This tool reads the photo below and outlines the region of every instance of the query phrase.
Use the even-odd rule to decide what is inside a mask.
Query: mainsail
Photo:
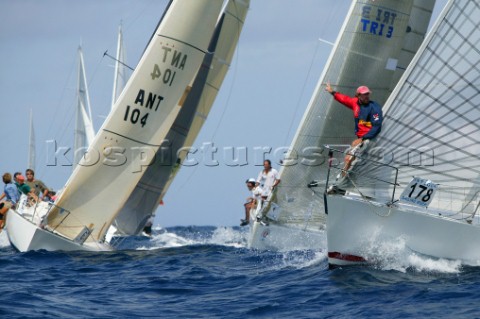
[[[215,32],[209,46],[207,54],[198,73],[180,112],[166,137],[162,146],[155,155],[155,160],[148,168],[114,222],[115,226],[120,233],[130,235],[139,234],[149,217],[154,213],[179,169],[187,153],[178,151],[185,147],[191,146],[198,135],[208,115],[230,65],[245,19],[249,5],[249,1],[229,0],[217,23]]]
[[[93,141],[95,134],[92,121],[92,117],[85,68],[82,48],[79,45],[78,52],[79,59],[78,64],[77,94],[77,101],[76,116],[74,134],[74,157],[73,168],[75,168],[84,155],[88,147]]]
[[[459,211],[465,211],[467,205],[471,211],[477,203],[480,190],[480,110],[479,106],[480,96],[480,31],[480,1],[456,0],[449,2],[433,29],[412,62],[413,67],[408,69],[401,82],[387,102],[384,109],[385,122],[374,148],[369,151],[370,158],[398,167],[398,182],[403,189],[409,183],[413,176],[427,179],[440,186],[429,207]],[[381,195],[375,188],[393,190],[385,184],[379,184],[378,179],[393,181],[394,176],[374,163],[367,160],[354,167],[351,175],[354,183],[363,194],[369,194],[369,189],[378,199]]]
[[[181,106],[178,102],[186,92],[190,83],[200,67],[222,6],[222,0],[179,0],[170,3],[168,9],[125,88],[85,155],[75,169],[60,197],[55,204],[62,209],[56,207],[49,213],[46,228],[71,239],[77,238],[88,226],[90,234],[87,241],[102,241],[107,230],[144,173],[143,158],[145,153],[157,151],[168,132]]]
[[[276,220],[281,224],[301,227],[305,229],[319,229],[326,223],[323,206],[323,193],[327,171],[326,155],[322,147],[324,144],[337,145],[350,144],[355,138],[352,111],[337,103],[330,94],[324,90],[326,82],[330,82],[335,90],[348,94],[354,94],[356,88],[361,85],[367,85],[373,92],[372,99],[381,104],[385,102],[424,38],[435,2],[418,0],[402,1],[393,0],[365,1],[355,0],[352,4],[337,41],[302,119],[280,172],[281,182],[273,199],[276,205],[270,206],[276,209],[281,208]],[[311,181],[318,181],[318,189],[306,187]]]

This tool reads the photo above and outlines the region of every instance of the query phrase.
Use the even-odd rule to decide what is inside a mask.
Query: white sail
[[[73,168],[75,168],[82,158],[88,147],[92,142],[95,135],[92,121],[92,117],[85,68],[82,48],[79,45],[78,52],[79,59],[78,64],[77,94],[77,101],[76,116],[74,134],[74,155]]]
[[[35,170],[36,153],[35,142],[35,135],[33,123],[33,112],[31,108],[30,113],[30,120],[29,125],[30,123],[29,140],[29,144],[28,161],[28,165],[27,167],[33,170]]]
[[[102,241],[106,231],[144,173],[143,160],[144,154],[150,152],[156,153],[180,109],[179,101],[184,94],[201,64],[222,6],[222,0],[180,0],[171,3],[123,92],[95,138],[88,151],[74,171],[56,204],[64,209],[55,209],[49,214],[46,227],[67,238],[74,239],[87,227],[91,233],[86,241]]]
[[[353,168],[349,175],[352,184],[345,196],[334,195],[328,196],[328,255],[330,264],[344,264],[370,262],[368,247],[381,243],[396,242],[401,237],[410,251],[439,258],[459,259],[463,262],[478,264],[479,259],[480,221],[478,214],[480,185],[480,123],[480,68],[480,0],[450,0],[435,25],[385,105],[383,128],[375,144]]]
[[[121,93],[125,86],[128,80],[129,76],[128,71],[125,64],[126,60],[126,52],[124,43],[123,38],[122,24],[120,23],[118,31],[117,47],[116,54],[115,64],[114,75],[112,98],[112,104],[111,108],[113,108],[117,99]]]
[[[322,147],[325,144],[348,145],[355,139],[353,115],[351,111],[334,100],[330,93],[325,91],[325,84],[329,81],[335,90],[351,96],[359,85],[367,85],[373,93],[372,99],[380,104],[384,103],[424,38],[435,1],[409,1],[381,0],[376,2],[353,1],[334,48],[320,77],[315,90],[291,145],[280,172],[281,181],[272,200],[276,204],[267,207],[267,217],[274,209],[280,212],[273,218],[277,221],[271,224],[270,229],[278,225],[289,227],[296,227],[305,230],[319,230],[325,226],[325,216],[323,206],[323,193],[327,171],[327,157]],[[261,241],[251,241],[251,246],[266,245],[268,240],[258,235],[265,232],[263,227],[253,227],[251,238],[261,238]],[[319,188],[309,188],[307,184],[315,180]],[[273,239],[270,248],[274,248]],[[274,231],[269,231],[272,238]]]
[[[249,5],[249,1],[229,0],[217,23],[216,30],[209,46],[207,55],[178,116],[167,135],[165,145],[157,152],[155,162],[148,168],[117,217],[114,224],[120,233],[132,235],[140,233],[148,218],[154,213],[179,169],[186,155],[186,152],[176,153],[183,147],[192,145],[207,117],[230,65],[245,19]]]

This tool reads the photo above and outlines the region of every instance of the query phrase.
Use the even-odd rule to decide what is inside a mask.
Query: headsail
[[[143,160],[145,153],[155,153],[160,146],[180,109],[179,101],[186,92],[189,84],[200,67],[222,6],[222,0],[179,0],[171,3],[168,9],[125,88],[90,147],[88,152],[76,168],[56,204],[64,209],[56,209],[48,215],[47,227],[68,238],[75,239],[87,226],[92,232],[87,241],[102,241],[106,231],[142,176],[146,164]]]
[[[76,116],[74,136],[74,157],[73,168],[75,168],[82,158],[88,147],[92,142],[95,135],[92,120],[92,115],[89,96],[82,48],[79,45],[78,52],[78,58],[79,56],[78,67],[77,92],[77,101]]]
[[[148,218],[154,213],[179,169],[186,155],[186,152],[177,153],[183,146],[191,146],[196,138],[208,115],[231,62],[245,19],[249,5],[249,1],[230,0],[217,23],[215,33],[209,45],[208,53],[205,58],[182,108],[179,114],[167,135],[165,145],[157,152],[155,161],[147,170],[117,217],[114,224],[120,233],[132,235],[140,233]]]
[[[480,150],[478,146],[480,141],[480,109],[478,105],[480,98],[480,53],[479,49],[480,43],[480,1],[457,0],[450,1],[399,84],[385,105],[384,112],[385,119],[382,131],[375,146],[369,153],[373,158],[397,166],[399,170],[398,181],[404,188],[414,176],[424,178],[440,185],[434,200],[430,203],[430,207],[454,210],[464,209],[464,205],[478,201],[478,195],[480,191]],[[377,184],[374,180],[364,177],[363,172],[368,172],[369,177],[386,179],[392,175],[365,160],[361,165],[355,167],[352,176],[357,186],[364,193]],[[373,190],[378,199],[379,194]]]
[[[326,155],[322,148],[324,144],[349,144],[355,139],[353,117],[350,110],[337,103],[329,93],[324,90],[326,82],[330,82],[335,90],[348,94],[354,94],[356,88],[361,85],[367,85],[373,92],[372,99],[381,104],[385,102],[425,35],[435,1],[407,1],[385,0],[364,2],[355,0],[352,4],[336,43],[311,99],[280,171],[282,183],[278,186],[276,196],[273,200],[280,207],[279,222],[283,224],[300,225],[307,228],[318,229],[325,223],[325,216],[323,212],[323,193],[327,171],[326,164]],[[320,186],[316,191],[306,186],[313,180],[318,181]]]

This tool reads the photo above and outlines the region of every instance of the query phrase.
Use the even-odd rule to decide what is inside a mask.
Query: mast
[[[27,168],[29,168],[33,170],[35,170],[36,155],[35,142],[35,135],[33,123],[33,111],[34,110],[30,109],[30,123],[29,142],[28,163]]]
[[[88,147],[92,142],[95,135],[93,126],[89,95],[84,62],[82,47],[78,46],[78,67],[77,90],[77,101],[76,116],[74,134],[74,155],[73,170],[76,167],[84,155]]]
[[[113,86],[112,97],[112,103],[111,108],[113,108],[118,97],[121,93],[125,86],[128,80],[127,68],[125,67],[126,57],[126,52],[124,43],[123,38],[122,23],[121,21],[118,30],[117,48],[116,55],[115,65]]]

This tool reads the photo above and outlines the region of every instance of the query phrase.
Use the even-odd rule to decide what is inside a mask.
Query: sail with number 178
[[[383,128],[374,146],[367,151],[347,175],[350,183],[345,196],[331,195],[327,196],[328,206],[327,229],[329,264],[338,265],[375,262],[382,258],[379,247],[384,244],[401,242],[407,251],[439,258],[456,259],[468,264],[478,265],[480,258],[480,220],[477,213],[480,205],[480,101],[480,50],[480,0],[450,0],[385,106]]]
[[[342,146],[349,145],[355,139],[353,118],[351,110],[339,104],[325,89],[325,83],[330,82],[334,90],[353,96],[357,87],[364,85],[368,86],[372,92],[372,99],[382,105],[386,100],[423,40],[426,33],[435,1],[413,0],[404,1],[390,0],[367,1],[353,0],[336,42],[292,142],[279,173],[281,182],[259,212],[268,219],[268,224],[255,220],[251,229],[249,246],[261,249],[276,249],[281,250],[318,248],[324,240],[324,230],[326,221],[323,192],[327,174],[327,156],[321,145],[328,144]]]

